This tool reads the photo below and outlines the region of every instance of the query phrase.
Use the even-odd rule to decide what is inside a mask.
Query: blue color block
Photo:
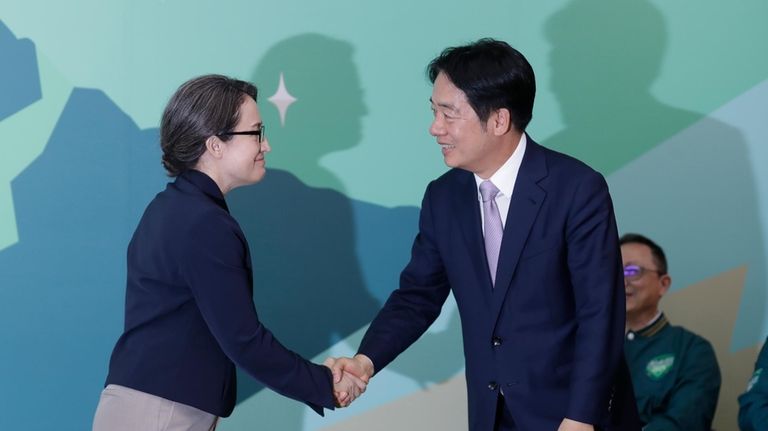
[[[0,20],[0,73],[0,121],[1,121],[42,98],[39,73],[34,43],[28,39],[17,39],[6,25]]]

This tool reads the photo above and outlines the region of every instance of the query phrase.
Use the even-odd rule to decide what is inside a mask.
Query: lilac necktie
[[[495,201],[495,197],[499,193],[499,189],[490,181],[486,180],[481,183],[479,187],[483,203],[483,219],[486,255],[493,285],[495,285],[495,281],[500,247],[503,235],[503,227],[498,207]]]

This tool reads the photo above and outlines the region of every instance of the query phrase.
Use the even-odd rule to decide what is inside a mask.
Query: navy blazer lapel
[[[538,181],[547,176],[547,169],[543,151],[533,140],[527,137],[526,149],[515,184],[505,225],[503,238],[500,250],[495,287],[493,291],[492,302],[493,306],[492,315],[494,322],[499,313],[530,231],[546,195],[545,191],[538,185]]]
[[[491,291],[492,285],[487,263],[482,229],[477,186],[472,173],[464,171],[460,177],[457,191],[454,196],[454,207],[458,225],[462,233],[471,262],[471,266],[476,275],[475,279],[479,281],[478,286],[487,304],[491,304]]]

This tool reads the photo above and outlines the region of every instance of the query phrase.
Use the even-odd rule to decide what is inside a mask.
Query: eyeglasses
[[[628,265],[623,268],[624,279],[631,281],[636,280],[640,278],[647,272],[655,272],[661,275],[662,273],[661,271],[649,268],[642,267],[638,265]]]
[[[215,136],[221,137],[226,136],[241,135],[245,135],[258,136],[258,143],[260,144],[264,141],[265,137],[265,125],[261,124],[257,130],[246,131],[230,132],[225,132],[219,133]]]

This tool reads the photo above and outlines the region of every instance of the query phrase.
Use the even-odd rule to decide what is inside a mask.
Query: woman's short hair
[[[176,176],[194,167],[205,150],[205,142],[209,137],[233,130],[239,121],[239,108],[247,96],[257,100],[257,88],[251,83],[219,75],[204,75],[190,80],[181,85],[170,99],[163,113],[160,130],[160,143],[162,151],[162,163],[169,176]],[[226,141],[232,137],[223,135],[220,139]]]

